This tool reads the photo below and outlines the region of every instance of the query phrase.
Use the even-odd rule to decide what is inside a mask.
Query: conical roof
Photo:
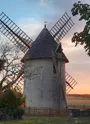
[[[52,52],[55,52],[58,45],[57,43],[52,36],[46,27],[41,31],[41,32],[34,42],[33,41],[32,45],[22,60],[22,61],[28,59],[38,59],[41,58],[39,59],[44,58],[52,58]],[[64,59],[66,59],[65,57]]]

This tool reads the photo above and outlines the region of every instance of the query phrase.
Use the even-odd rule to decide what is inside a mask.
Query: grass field
[[[78,97],[74,97],[70,96],[72,97],[67,97],[67,103],[69,107],[79,107],[77,108],[82,107],[90,108],[90,98],[86,98]]]
[[[53,117],[26,117],[22,120],[14,121],[1,121],[0,124],[90,124],[90,118],[67,118]]]

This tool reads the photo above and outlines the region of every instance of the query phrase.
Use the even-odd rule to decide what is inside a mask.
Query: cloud
[[[53,4],[53,0],[40,0],[40,4],[41,6],[45,6],[49,5],[50,7],[50,4]]]
[[[43,6],[48,5],[49,1],[47,0],[40,0],[40,5]]]
[[[34,41],[35,39],[40,32],[41,30],[44,26],[44,22],[43,22],[39,20],[34,19],[36,18],[23,18],[18,21],[18,25],[20,26],[22,30],[26,32]]]

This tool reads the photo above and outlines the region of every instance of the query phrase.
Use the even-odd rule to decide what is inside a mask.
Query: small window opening
[[[53,66],[53,73],[56,74],[56,69],[54,63]]]

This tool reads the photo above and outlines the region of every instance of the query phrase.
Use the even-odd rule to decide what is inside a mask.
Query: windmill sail
[[[29,48],[31,45],[32,39],[23,31],[7,16],[3,11],[0,15],[0,32],[4,35],[18,47],[19,47],[22,52],[26,53]],[[18,85],[18,83],[16,82],[23,80],[23,65],[20,65],[21,68],[17,68],[17,73],[12,72],[12,75],[6,79],[6,82],[8,82],[8,85],[7,86],[12,86],[17,83],[17,87]],[[6,85],[3,89],[3,91],[6,87],[7,89]],[[20,82],[19,83],[20,85]]]
[[[7,78],[6,77],[4,81],[6,85],[4,85],[2,89],[3,91],[9,87],[12,87],[18,89],[18,90],[23,91],[23,82],[24,70],[24,66],[21,62],[20,64],[17,68],[17,73],[15,69],[15,71],[11,71],[10,77],[9,75]]]
[[[62,39],[68,32],[74,24],[73,20],[72,22],[71,16],[70,18],[69,16],[66,12],[57,22],[51,29],[50,32],[53,37],[57,40],[60,41],[58,40],[62,40]]]
[[[64,103],[65,104],[65,108],[67,108],[67,102],[66,101],[65,91],[63,86],[61,82],[60,74],[59,74],[58,66],[57,66],[56,59],[54,53],[52,53],[53,54],[53,64],[54,64],[56,71],[57,74],[57,79],[60,85],[59,89],[60,88],[60,91],[62,91],[60,92],[60,96],[62,96],[63,97]],[[62,98],[60,97],[60,98]]]
[[[2,33],[11,41],[18,47],[22,50],[20,51],[23,51],[25,53],[27,51],[31,44],[32,40],[29,36],[16,25],[3,11],[0,15],[0,29],[1,33]]]
[[[69,93],[77,83],[76,81],[70,74],[66,72],[65,75],[67,84],[66,82],[66,92]]]
[[[72,27],[74,24],[74,23],[67,13],[65,13],[56,23],[51,29],[50,32],[52,36],[53,36],[56,41],[61,41],[62,39],[68,32]],[[66,72],[65,71],[66,83],[66,92],[69,93],[77,83],[72,77],[71,75],[70,77],[70,74]]]

